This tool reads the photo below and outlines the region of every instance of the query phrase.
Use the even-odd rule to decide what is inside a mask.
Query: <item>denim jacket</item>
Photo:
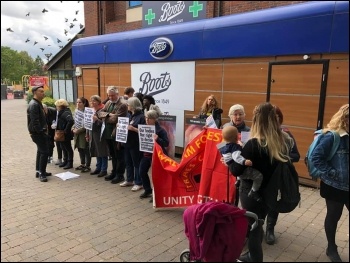
[[[317,169],[320,170],[320,177],[322,181],[326,184],[343,191],[349,191],[349,135],[344,131],[340,131],[340,141],[339,146],[337,151],[331,160],[327,162],[327,158],[332,149],[332,145],[334,141],[333,134],[330,132],[320,135],[321,137],[317,146],[316,146],[312,155],[312,161]]]

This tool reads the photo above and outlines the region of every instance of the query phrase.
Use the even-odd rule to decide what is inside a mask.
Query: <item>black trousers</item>
[[[62,150],[63,152],[63,161],[66,162],[73,162],[73,160],[74,154],[71,142],[71,140],[67,140],[69,141],[63,141],[59,142]]]
[[[241,185],[239,189],[240,190],[239,194],[242,207],[248,211],[255,213],[258,217],[260,222],[257,228],[249,232],[248,237],[248,247],[251,258],[253,262],[263,262],[263,251],[262,246],[263,234],[263,230],[262,228],[264,220],[267,214],[268,209],[265,203],[258,202],[252,198],[248,197],[248,194],[251,188],[251,185],[247,185],[243,179]]]
[[[40,134],[33,134],[31,135],[32,141],[36,144],[37,148],[36,163],[36,171],[37,171],[43,174],[46,173],[47,162],[49,154],[48,135],[44,133]]]
[[[112,139],[108,139],[106,140],[108,147],[109,151],[112,158],[112,169],[111,174],[115,176],[122,177],[124,178],[124,175],[126,167],[125,160],[124,151],[124,147],[120,146],[119,149],[118,149],[116,141]]]

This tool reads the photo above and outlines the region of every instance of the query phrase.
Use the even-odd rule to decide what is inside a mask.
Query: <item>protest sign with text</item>
[[[129,119],[128,117],[118,117],[118,121],[116,131],[116,141],[117,141],[121,142],[126,143],[128,135],[128,131]]]
[[[84,112],[80,110],[76,109],[75,111],[74,118],[74,125],[76,129],[79,129],[84,127]]]
[[[153,125],[143,125],[139,124],[138,126],[138,130],[140,146],[139,150],[143,152],[148,152],[153,153],[154,144],[154,140],[153,136],[155,133],[155,126]]]
[[[84,116],[84,128],[88,130],[92,130],[93,118],[93,116],[95,112],[93,108],[91,108],[85,107]]]

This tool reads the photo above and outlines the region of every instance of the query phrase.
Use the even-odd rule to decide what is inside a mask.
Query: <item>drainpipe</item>
[[[98,3],[97,8],[99,10],[97,10],[98,30],[98,35],[102,35],[102,25],[103,17],[102,19],[101,1],[97,1],[97,5]]]

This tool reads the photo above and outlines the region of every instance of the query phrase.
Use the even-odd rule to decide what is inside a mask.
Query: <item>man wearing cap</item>
[[[41,86],[37,86],[32,88],[33,98],[30,102],[27,109],[27,124],[28,130],[33,141],[37,145],[36,166],[36,177],[40,179],[41,182],[48,182],[46,177],[52,174],[46,172],[47,162],[49,153],[48,138],[48,133],[46,119],[44,109],[41,101],[45,96],[44,92],[44,88]]]
[[[107,94],[109,99],[102,110],[98,112],[98,117],[104,121],[104,128],[102,136],[106,139],[109,151],[112,158],[112,170],[111,174],[105,177],[105,181],[110,181],[114,184],[124,181],[125,165],[124,153],[124,149],[122,145],[118,142],[116,142],[116,125],[118,121],[118,117],[127,117],[128,106],[122,96],[119,96],[119,89],[115,86],[108,86],[107,90]]]

